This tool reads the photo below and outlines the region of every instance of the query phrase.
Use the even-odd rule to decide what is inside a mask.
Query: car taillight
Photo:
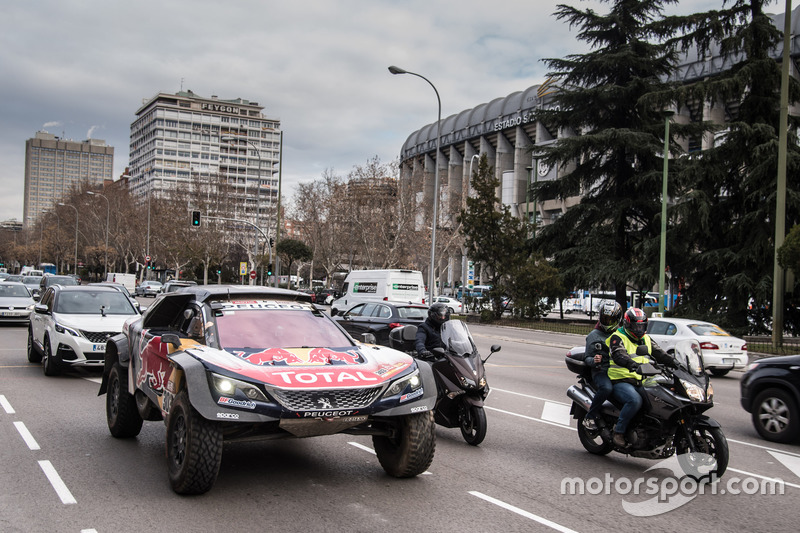
[[[393,329],[398,327],[402,327],[404,325],[400,323],[390,323],[389,326],[390,329]]]
[[[708,350],[718,350],[719,348],[716,344],[709,342],[702,342],[704,343],[700,343],[700,345],[701,349]]]
[[[742,351],[747,351],[748,349],[746,342],[743,346],[742,344]]]
[[[384,296],[383,301],[388,301],[388,296],[386,297],[385,298]]]

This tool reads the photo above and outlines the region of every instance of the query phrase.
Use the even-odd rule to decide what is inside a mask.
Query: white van
[[[122,284],[132,295],[135,291],[136,287],[136,275],[127,273],[107,273],[106,281],[116,283]]]
[[[425,287],[421,272],[413,270],[390,269],[386,270],[363,270],[351,271],[347,276],[342,287],[342,296],[331,304],[331,315],[342,313],[357,303],[366,302],[387,301],[391,303],[425,303]]]

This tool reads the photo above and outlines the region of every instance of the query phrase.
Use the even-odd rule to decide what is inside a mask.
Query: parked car
[[[20,282],[1,281],[0,284],[0,323],[29,323],[31,313],[35,304],[31,293],[26,285]]]
[[[135,296],[150,297],[155,297],[161,293],[162,285],[159,281],[146,280],[141,283],[136,287],[135,292]]]
[[[461,314],[463,307],[462,303],[458,300],[448,297],[444,296],[440,296],[435,298],[435,303],[443,303],[450,309],[451,313],[456,313]]]
[[[166,460],[171,487],[179,494],[197,494],[211,490],[221,465],[224,441],[287,437],[308,437],[341,433],[372,435],[375,452],[385,472],[396,477],[412,477],[424,472],[432,462],[435,446],[433,407],[437,396],[435,379],[429,365],[420,365],[407,354],[385,347],[365,347],[355,342],[328,316],[311,303],[308,295],[288,290],[252,286],[204,285],[161,295],[141,317],[128,323],[124,333],[110,340],[99,394],[106,394],[106,417],[110,433],[116,438],[135,437],[141,431],[143,420],[166,420]]]
[[[165,283],[161,289],[162,293],[168,293],[177,291],[183,288],[193,286],[197,286],[197,283],[194,281],[180,280],[170,280]]]
[[[125,285],[121,283],[117,282],[95,282],[87,284],[90,286],[103,286],[110,287],[121,292],[127,296],[131,303],[140,314],[141,312],[141,307],[139,303],[130,293]]]
[[[413,325],[418,326],[427,318],[428,306],[420,304],[393,304],[386,302],[376,303],[368,302],[355,305],[340,315],[334,317],[338,324],[348,332],[355,340],[364,341],[363,334],[373,334],[375,343],[385,346],[390,346],[389,335],[390,331],[398,326]]]
[[[51,376],[59,373],[63,367],[103,367],[107,339],[121,332],[124,322],[138,313],[125,295],[111,287],[53,285],[44,292],[39,303],[35,305],[28,333],[27,355],[30,362],[37,363],[41,361],[45,375]]]
[[[648,322],[647,332],[665,352],[673,349],[676,343],[681,340],[697,340],[701,347],[704,366],[715,376],[724,376],[732,369],[744,370],[748,362],[747,345],[745,340],[734,337],[718,326],[712,323],[698,320],[675,318],[650,318]]]
[[[754,427],[761,437],[770,441],[786,443],[796,441],[800,438],[800,355],[768,357],[750,364],[740,383],[740,401],[743,408],[750,413]]]

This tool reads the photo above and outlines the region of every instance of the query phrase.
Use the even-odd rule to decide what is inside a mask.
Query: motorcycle
[[[443,427],[452,428],[459,427],[464,440],[469,444],[476,446],[484,440],[487,428],[487,421],[483,403],[490,391],[486,380],[484,364],[492,354],[500,350],[502,346],[496,345],[491,346],[489,356],[482,360],[464,321],[450,320],[442,324],[441,337],[446,348],[433,348],[434,360],[417,359],[431,364],[437,382],[438,395],[434,411],[435,422]],[[411,325],[394,328],[390,333],[390,346],[415,356],[416,354],[413,346],[418,327]]]
[[[565,359],[568,368],[578,375],[578,384],[569,387],[566,394],[572,401],[571,414],[577,421],[578,435],[581,443],[588,452],[603,456],[612,451],[648,459],[664,459],[676,454],[682,470],[696,481],[711,481],[722,476],[727,468],[729,456],[727,441],[719,423],[702,413],[713,407],[713,388],[703,366],[700,347],[697,341],[680,341],[673,350],[678,367],[673,369],[650,363],[641,365],[638,373],[645,378],[641,386],[637,388],[643,399],[642,407],[631,422],[625,434],[626,446],[620,447],[614,444],[611,434],[622,407],[614,400],[606,401],[596,419],[597,430],[587,429],[583,423],[595,393],[590,368],[583,361],[584,347],[570,349]],[[639,345],[636,356],[647,355],[647,348]]]

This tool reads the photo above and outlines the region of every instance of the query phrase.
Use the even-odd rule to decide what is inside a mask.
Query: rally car
[[[371,435],[378,460],[389,476],[412,477],[426,471],[432,461],[435,448],[433,409],[436,398],[436,383],[429,366],[388,347],[357,343],[304,293],[263,287],[210,285],[191,287],[161,296],[142,316],[126,322],[122,334],[108,340],[100,395],[106,394],[106,419],[113,437],[128,438],[138,436],[144,420],[164,420],[169,477],[173,491],[182,494],[203,494],[214,485],[220,466],[224,441],[256,438],[305,437],[343,433]]]

